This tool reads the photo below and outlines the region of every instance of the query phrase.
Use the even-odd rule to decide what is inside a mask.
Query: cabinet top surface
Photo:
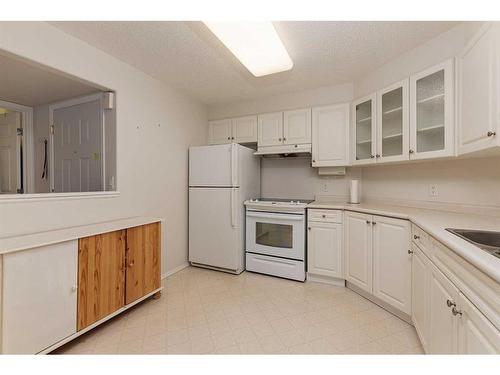
[[[500,217],[472,214],[467,214],[450,212],[431,209],[425,209],[376,203],[350,204],[340,201],[317,200],[308,205],[308,209],[336,209],[392,217],[409,220],[446,246],[493,279],[500,283],[500,259],[497,258],[485,252],[478,247],[447,231],[446,228],[461,228],[483,230],[498,231],[500,227]]]
[[[141,217],[139,216],[83,225],[67,227],[54,230],[44,231],[33,233],[20,234],[6,237],[0,238],[0,255],[42,246],[50,245],[67,241],[76,240],[80,238],[113,231],[162,221],[160,218],[148,217]]]

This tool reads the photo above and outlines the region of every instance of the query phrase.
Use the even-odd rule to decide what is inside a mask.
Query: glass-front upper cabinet
[[[354,164],[364,164],[371,163],[376,161],[375,155],[376,143],[376,95],[372,95],[353,102],[353,132],[354,142],[352,162]]]
[[[453,141],[454,133],[453,110],[453,68],[452,59],[410,77],[410,151],[410,159],[419,159],[450,156],[454,155],[454,145]]]
[[[409,150],[409,116],[408,79],[407,79],[390,86],[378,92],[377,99],[377,103],[378,107],[377,112],[378,117],[377,136],[377,151],[376,155],[377,162],[407,160],[409,157],[408,148]]]

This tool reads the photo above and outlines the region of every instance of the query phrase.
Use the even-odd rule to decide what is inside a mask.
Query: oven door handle
[[[263,212],[247,211],[246,216],[247,214],[247,217],[259,218],[272,219],[284,220],[297,221],[303,221],[304,219],[304,215],[295,215],[279,214],[267,213]]]

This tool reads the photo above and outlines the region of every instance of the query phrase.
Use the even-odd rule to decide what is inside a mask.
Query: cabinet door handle
[[[410,149],[409,152],[409,154],[413,154],[414,152],[414,150]]]
[[[376,222],[372,222],[373,226],[374,225],[378,224]]]
[[[312,162],[315,163],[316,162],[313,158]]]
[[[416,240],[420,239],[420,237],[421,236],[415,235],[412,237]]]
[[[308,227],[309,232],[311,229],[311,227]]]
[[[454,307],[452,308],[456,307],[456,303],[455,303],[449,299],[447,299],[446,303],[448,307]]]
[[[72,286],[71,288],[71,292],[73,292],[73,293],[77,291],[78,287],[77,289],[77,286]]]
[[[286,138],[284,136],[283,141],[286,141]]]
[[[375,158],[375,155],[370,155],[370,158],[373,158],[371,159]]]
[[[490,137],[491,137],[496,135],[496,132],[490,131],[488,131],[487,136]]]
[[[232,137],[227,137],[228,140],[232,139],[230,138]]]
[[[322,218],[326,218],[326,215],[324,214],[322,214]]]
[[[129,266],[130,268],[134,266],[134,261],[131,261],[129,264]]]
[[[408,251],[408,255],[409,253],[410,255],[414,253],[413,250],[409,249]]]
[[[366,224],[371,224],[371,221],[367,220],[366,219]]]
[[[236,138],[232,137],[230,138],[233,140]]]
[[[376,158],[380,158],[382,156],[380,154],[376,154]]]
[[[452,313],[455,317],[457,315],[462,316],[462,312],[456,309],[455,305],[452,309]]]

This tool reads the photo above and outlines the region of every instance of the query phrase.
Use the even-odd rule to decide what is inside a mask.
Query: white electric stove
[[[306,207],[311,201],[307,200],[275,199],[253,199],[245,201],[246,211],[246,270],[305,282],[306,214]]]

